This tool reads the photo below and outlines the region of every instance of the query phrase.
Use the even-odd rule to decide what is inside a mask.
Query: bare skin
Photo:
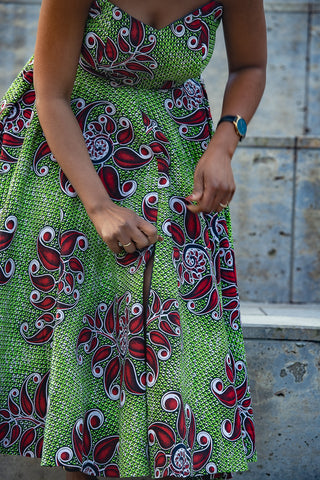
[[[119,241],[124,245],[127,252],[132,252],[137,248],[142,249],[161,240],[155,227],[131,210],[119,206],[112,202],[96,172],[90,159],[80,128],[70,107],[70,100],[77,68],[84,28],[91,0],[43,0],[40,14],[34,65],[34,78],[37,108],[41,125],[54,156],[75,189],[99,235],[114,253],[120,253]],[[240,115],[249,123],[260,101],[265,85],[266,57],[266,31],[262,0],[222,0],[224,8],[223,23],[229,66],[229,77],[226,87],[221,115]],[[236,188],[231,165],[231,160],[239,140],[232,124],[224,121],[217,129],[206,151],[200,159],[195,170],[193,191],[189,198],[195,203],[188,208],[195,212],[222,211],[222,204],[230,203]],[[112,0],[112,2],[136,18],[159,30],[206,3],[206,0],[148,0]],[[66,472],[67,480],[83,480],[93,478],[84,474]],[[150,283],[147,279],[146,292]]]
[[[165,0],[160,3],[158,0],[152,0],[147,2],[144,0],[137,0],[133,1],[129,0],[110,0],[113,4],[117,6],[145,24],[150,25],[158,30],[160,30],[174,21],[184,16],[205,4],[207,0],[176,0],[173,2],[169,0]]]

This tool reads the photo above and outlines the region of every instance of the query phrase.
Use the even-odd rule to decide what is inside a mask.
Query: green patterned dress
[[[222,5],[213,0],[159,30],[139,21],[107,0],[94,0],[89,11],[71,103],[96,171],[113,201],[131,209],[156,226],[164,241],[141,251],[114,255],[97,235],[76,193],[51,153],[42,131],[34,105],[33,64],[32,59],[15,80],[1,103],[0,134],[0,452],[42,458],[42,465],[73,467],[89,474],[113,477],[218,476],[219,472],[243,471],[255,457],[253,421],[241,327],[229,212],[196,215],[188,211],[186,198],[192,191],[194,169],[212,136],[212,124],[208,102],[200,75],[213,53],[215,34],[223,13]],[[148,307],[143,309],[144,268],[152,255],[154,262]]]

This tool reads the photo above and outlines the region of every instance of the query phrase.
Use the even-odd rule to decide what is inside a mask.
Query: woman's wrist
[[[87,201],[83,202],[84,205],[87,213],[90,218],[91,218],[98,215],[102,213],[104,213],[104,214],[113,207],[115,206],[114,202],[111,199],[105,191],[105,193],[103,197],[96,196],[94,199]]]
[[[214,134],[209,144],[208,149],[210,151],[212,147],[215,150],[219,150],[228,155],[231,160],[234,153],[238,145],[239,141],[239,137],[236,133],[233,124],[229,122],[224,122],[219,125]]]

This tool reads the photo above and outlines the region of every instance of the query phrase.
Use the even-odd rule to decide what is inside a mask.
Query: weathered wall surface
[[[318,309],[300,307],[301,317],[293,317],[294,312],[299,314],[299,310],[296,306],[294,311],[291,306],[288,312],[283,308],[276,310],[275,307],[265,306],[267,316],[255,315],[256,307],[250,306],[247,310],[244,323],[248,364],[255,413],[258,462],[250,466],[250,472],[239,475],[242,479],[255,480],[291,480],[318,480],[320,476],[320,414],[319,410],[320,394],[320,330]]]
[[[245,300],[279,302],[320,302],[320,117],[320,0],[271,1],[266,0],[265,5],[268,33],[269,62],[267,88],[259,109],[249,128],[248,138],[240,146],[232,162],[238,187],[232,205],[234,232],[238,261],[239,282],[241,297]],[[33,51],[40,0],[0,0],[0,97]],[[220,29],[215,54],[204,74],[212,107],[215,124],[219,117],[224,85],[227,77],[227,69],[222,29]]]
[[[276,479],[287,480],[297,479],[306,480],[319,480],[320,476],[319,457],[320,453],[319,428],[320,421],[318,407],[320,399],[319,390],[318,362],[320,350],[319,343],[260,339],[253,339],[246,342],[247,353],[252,373],[252,392],[255,410],[258,462],[251,465],[248,473],[239,474],[240,478],[251,480]]]

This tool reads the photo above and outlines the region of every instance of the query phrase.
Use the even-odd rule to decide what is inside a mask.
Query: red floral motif
[[[153,154],[150,147],[144,145],[139,147],[139,153],[130,148],[119,148],[114,154],[113,158],[118,167],[125,170],[130,170],[137,169],[143,167],[149,163],[153,159]]]
[[[92,74],[106,77],[110,80],[110,84],[114,87],[122,85],[137,85],[141,80],[139,74],[146,74],[152,79],[154,75],[153,70],[157,67],[157,63],[150,54],[156,45],[156,39],[154,35],[148,35],[148,43],[145,43],[145,28],[142,22],[130,17],[130,28],[122,27],[118,31],[118,41],[116,44],[109,36],[104,42],[95,32],[89,32],[86,36],[82,48],[80,61],[80,65],[87,71]],[[122,19],[122,11],[116,7],[113,10],[113,16],[116,21]]]
[[[168,175],[170,160],[170,156],[165,145],[169,141],[158,127],[146,114],[142,113],[143,121],[148,132],[153,131],[154,140],[148,145],[141,145],[137,151],[130,147],[134,140],[134,132],[131,122],[125,117],[121,117],[117,124],[113,118],[116,112],[115,106],[108,101],[98,101],[87,104],[80,97],[73,102],[77,120],[81,128],[92,161],[95,165],[99,165],[98,174],[113,201],[120,201],[134,195],[138,183],[134,180],[127,180],[121,184],[119,169],[127,171],[134,170],[144,167],[156,157],[158,164],[159,176],[158,183],[160,188],[169,185]],[[77,195],[64,173],[60,170],[60,185],[63,192],[72,197]],[[96,107],[100,107],[100,114],[95,114],[96,120],[89,121],[89,117]],[[110,157],[116,166],[110,165]],[[105,107],[102,114],[101,106]]]
[[[221,429],[223,437],[230,441],[236,441],[242,437],[246,451],[247,458],[251,458],[255,451],[255,436],[254,427],[252,419],[253,412],[251,406],[251,398],[248,383],[247,371],[243,361],[239,361],[235,363],[232,353],[230,351],[225,358],[225,370],[228,380],[229,385],[225,387],[222,379],[216,377],[211,383],[211,391],[220,402],[226,407],[235,410],[234,419],[232,423],[228,418],[222,422]],[[241,376],[241,383],[239,383],[238,376]]]
[[[0,410],[0,441],[4,448],[8,448],[17,443],[19,450],[19,454],[28,457],[41,457],[43,442],[43,432],[47,408],[48,398],[48,386],[49,372],[43,376],[37,373],[33,373],[24,380],[21,389],[15,388],[11,389],[9,393],[7,403],[8,407]]]
[[[22,146],[24,138],[21,134],[24,129],[29,127],[34,114],[33,110],[35,99],[35,94],[34,89],[30,87],[15,103],[11,103],[4,100],[3,101],[0,106],[0,116],[6,109],[9,113],[0,120],[0,174],[8,173],[10,170],[12,165],[16,163],[18,159],[20,147]],[[21,74],[24,80],[31,86],[33,82],[33,70],[24,69]],[[32,67],[33,60],[27,65]]]
[[[134,131],[131,123],[126,117],[121,117],[118,121],[118,126],[112,117],[116,112],[116,108],[112,103],[105,101],[98,101],[87,104],[83,99],[79,98],[73,101],[73,105],[76,111],[76,116],[84,137],[92,162],[97,165],[101,165],[98,169],[98,174],[112,200],[121,201],[133,195],[137,187],[136,180],[127,180],[122,183],[117,169],[130,170],[135,170],[145,166],[152,161],[155,156],[157,161],[159,174],[158,183],[159,188],[169,186],[169,179],[168,175],[170,162],[170,156],[166,146],[169,141],[159,128],[156,122],[152,120],[142,111],[142,117],[147,133],[153,132],[154,140],[148,145],[141,145],[138,152],[128,146],[134,141]],[[60,168],[60,185],[63,192],[72,197],[76,196],[76,192]],[[104,106],[104,112],[99,114],[96,120],[89,122],[89,116],[95,108]],[[154,198],[152,210],[155,215],[157,198]],[[42,151],[37,162],[48,152]],[[116,167],[109,164],[111,157]],[[145,204],[144,213],[147,213],[148,208]]]
[[[55,159],[52,153],[46,140],[43,140],[40,144],[35,152],[33,159],[33,170],[36,175],[40,177],[43,177],[47,175],[49,171],[49,169],[47,165],[41,165],[39,168],[39,163],[45,159],[46,158],[55,163]]]
[[[117,128],[116,123],[112,118],[116,110],[115,106],[110,101],[98,101],[87,103],[81,98],[76,98],[72,103],[75,109],[76,117],[83,134],[89,154],[93,163],[97,164],[109,159],[113,152],[113,147],[114,141],[111,141],[111,135],[116,132]],[[93,121],[89,122],[89,116],[97,107],[103,107],[103,113],[99,110],[98,118]]]
[[[81,471],[88,475],[111,477],[120,477],[118,466],[114,461],[114,457],[118,454],[119,440],[119,436],[110,436],[103,438],[94,444],[91,435],[92,430],[97,430],[104,424],[104,415],[99,409],[93,409],[86,412],[84,418],[78,419],[73,427],[72,434],[72,449],[68,447],[62,447],[57,451],[55,460],[57,466],[73,466],[74,461],[78,461],[82,466]]]
[[[11,165],[17,162],[20,149],[23,143],[24,137],[21,135],[22,131],[29,127],[34,114],[35,93],[33,89],[29,89],[14,103],[3,101],[0,108],[0,115],[4,110],[8,110],[8,114],[4,116],[0,123],[0,162],[2,162],[0,169],[0,174],[9,172]],[[33,78],[33,73],[25,70],[22,73],[23,78],[30,84],[32,84]]]
[[[235,264],[234,251],[229,241],[227,224],[225,219],[216,215],[206,215],[209,226],[209,230],[212,236],[219,245],[219,249],[215,257],[217,277],[217,281],[221,284],[224,314],[229,316],[229,321],[230,327],[234,330],[238,330],[240,323],[240,307],[237,283],[236,266]]]
[[[142,203],[143,215],[146,220],[154,224],[157,220],[157,215],[158,211],[157,207],[158,199],[158,193],[156,192],[150,192],[144,196]]]
[[[166,220],[162,226],[163,232],[172,238],[173,244],[172,260],[179,278],[178,285],[180,289],[182,299],[187,302],[187,307],[192,313],[199,315],[210,313],[215,320],[221,318],[223,303],[224,316],[229,319],[230,327],[234,330],[238,330],[240,321],[239,302],[234,253],[228,237],[227,225],[224,217],[217,214],[204,215],[207,227],[202,228],[198,216],[190,212],[186,207],[188,201],[181,197],[172,197],[169,203],[171,209],[176,215],[184,217],[184,229],[176,222],[171,219]],[[203,246],[198,242],[202,238]],[[221,287],[221,296],[218,292]],[[193,242],[197,239],[197,244]]]
[[[173,89],[172,95],[174,102],[175,106],[179,108],[183,107],[189,110],[193,110],[199,107],[204,101],[206,97],[205,97],[203,88],[201,84],[192,79],[189,79],[181,86]]]
[[[207,143],[211,135],[210,124],[207,122],[210,117],[209,106],[208,106],[204,89],[201,83],[194,80],[189,80],[180,87],[172,88],[172,98],[165,101],[165,107],[168,113],[171,117],[179,126],[179,133],[182,138],[196,142],[201,142],[201,145],[204,150],[207,148]],[[178,116],[175,112],[177,108],[182,110],[182,115]],[[186,116],[185,112],[186,109],[190,111]]]
[[[25,82],[26,82],[30,85],[33,85],[33,67],[34,61],[33,56],[29,61],[24,69],[23,69],[21,74]]]
[[[91,355],[91,366],[92,374],[97,378],[103,378],[106,395],[113,400],[120,400],[120,405],[124,404],[127,391],[135,395],[140,395],[144,394],[146,386],[151,387],[156,383],[159,373],[159,361],[167,361],[171,355],[171,337],[180,337],[180,319],[177,310],[177,302],[173,299],[168,299],[162,303],[156,292],[151,292],[153,299],[147,313],[148,340],[147,344],[143,332],[145,324],[142,305],[137,303],[129,307],[131,297],[129,293],[117,298],[109,305],[102,303],[98,305],[94,317],[87,314],[83,320],[85,325],[79,333],[77,344],[78,360],[82,364],[83,358],[79,351],[82,346],[84,353]],[[147,364],[147,371],[143,366]],[[136,373],[140,368],[140,374]]]
[[[23,144],[23,138],[4,130],[2,125],[0,123],[0,128],[2,129],[0,143],[1,148],[0,157],[0,161],[4,163],[2,163],[0,173],[7,173],[10,169],[12,164],[16,163],[18,159],[17,153],[19,152],[18,148]]]
[[[210,239],[208,227],[202,227],[198,216],[189,211],[186,207],[188,201],[181,197],[172,197],[169,203],[171,210],[176,214],[183,217],[185,230],[183,230],[178,223],[173,220],[169,219],[164,222],[162,227],[165,234],[171,236],[173,243],[173,254],[172,259],[178,275],[179,280],[180,294],[183,300],[187,301],[187,307],[192,314],[202,315],[210,312],[214,319],[220,319],[222,314],[221,305],[221,301],[218,290],[220,281],[219,270],[219,253],[214,242]],[[198,242],[202,237],[204,246]],[[219,240],[218,238],[216,244],[219,245]],[[193,243],[196,239],[198,243]]]
[[[118,264],[124,267],[130,267],[129,272],[132,274],[136,272],[140,267],[146,265],[150,259],[154,250],[154,246],[152,245],[147,248],[142,250],[137,250],[132,253],[127,253],[121,252],[117,257],[116,255],[116,260]],[[142,201],[144,206],[148,200],[146,198]],[[144,216],[148,215],[151,212],[145,211]],[[157,212],[154,208],[153,212],[154,216]]]
[[[94,18],[100,15],[101,13],[101,8],[97,0],[94,0],[91,5],[89,11],[89,16],[92,18]]]
[[[151,161],[150,149],[146,146],[141,146],[140,156],[135,152],[130,149],[122,146],[132,143],[134,136],[133,128],[131,122],[125,117],[120,117],[118,126],[112,117],[116,113],[116,108],[112,103],[104,101],[99,101],[88,104],[82,99],[77,99],[73,102],[76,109],[76,117],[82,130],[89,154],[93,163],[102,166],[98,169],[98,173],[111,198],[117,201],[127,198],[135,192],[137,186],[135,181],[128,180],[121,185],[119,174],[115,168],[109,164],[103,165],[111,156],[117,167],[124,168],[140,168]],[[93,109],[104,105],[104,112],[99,114],[97,120],[88,122],[89,116]],[[114,148],[120,145],[119,149]]]
[[[206,22],[206,17],[213,15],[214,21],[219,23],[222,17],[223,7],[213,0],[212,1],[197,9],[188,15],[183,17],[183,21],[177,25],[171,25],[172,30],[177,37],[183,36],[187,30],[192,34],[188,40],[188,47],[192,50],[201,52],[203,61],[205,60],[208,54],[209,50],[210,32],[208,24]]]
[[[113,166],[107,165],[102,167],[101,167],[98,173],[101,180],[109,195],[111,199],[116,201],[120,201],[131,196],[135,192],[136,188],[136,182],[131,180],[126,181],[121,184],[118,172]]]
[[[0,115],[4,110],[8,110],[8,114],[0,121],[0,148],[1,146],[0,161],[3,162],[1,166],[0,173],[8,173],[12,165],[18,161],[19,153],[24,140],[24,132],[30,125],[34,115],[35,93],[33,86],[33,60],[31,60],[21,74],[23,78],[30,88],[14,103],[8,103],[4,100],[0,109]],[[38,163],[43,158],[51,154],[48,145],[44,139],[39,146],[34,156],[33,163],[34,172],[39,176],[45,176],[48,172],[48,167],[44,166],[38,169]],[[50,159],[54,160],[52,154]]]
[[[168,138],[165,135],[160,129],[156,121],[152,119],[144,112],[142,112],[143,122],[145,126],[146,134],[153,133],[154,140],[150,144],[151,149],[153,153],[156,157],[158,168],[159,177],[158,180],[158,187],[161,188],[167,187],[170,185],[169,174],[169,166],[171,161],[169,153],[167,149],[167,145],[169,142]]]
[[[11,244],[13,240],[17,227],[17,218],[14,215],[8,216],[5,222],[5,230],[0,230],[0,253],[5,251]],[[0,287],[5,284],[6,284],[10,281],[14,274],[15,269],[15,265],[14,260],[10,258],[5,261],[3,268],[0,264]]]
[[[161,403],[161,407],[165,411],[176,415],[176,429],[177,433],[167,424],[163,422],[155,422],[149,425],[148,431],[149,445],[152,447],[158,444],[160,448],[155,454],[155,477],[177,476],[181,477],[192,476],[204,467],[209,474],[217,474],[217,468],[215,464],[209,461],[212,452],[213,442],[211,436],[207,433],[203,431],[196,434],[196,422],[193,412],[188,404],[183,405],[183,401],[181,395],[177,392],[171,391],[162,396]]]
[[[42,312],[35,323],[36,330],[29,334],[30,326],[29,322],[24,322],[19,329],[26,342],[36,345],[44,344],[50,341],[53,335],[55,327],[64,320],[64,311],[75,307],[79,300],[79,290],[75,287],[84,283],[84,268],[81,262],[74,254],[76,248],[82,251],[86,250],[88,246],[87,238],[80,232],[75,230],[71,230],[61,233],[58,238],[58,248],[48,245],[54,241],[55,236],[55,232],[52,227],[46,226],[40,232],[37,241],[37,249],[38,259],[33,259],[29,265],[29,276],[32,284],[35,288],[30,295],[30,303]],[[59,271],[59,278],[56,280],[54,273]],[[50,311],[55,308],[55,315]],[[46,273],[40,273],[41,270]],[[54,291],[53,295],[49,294]]]

